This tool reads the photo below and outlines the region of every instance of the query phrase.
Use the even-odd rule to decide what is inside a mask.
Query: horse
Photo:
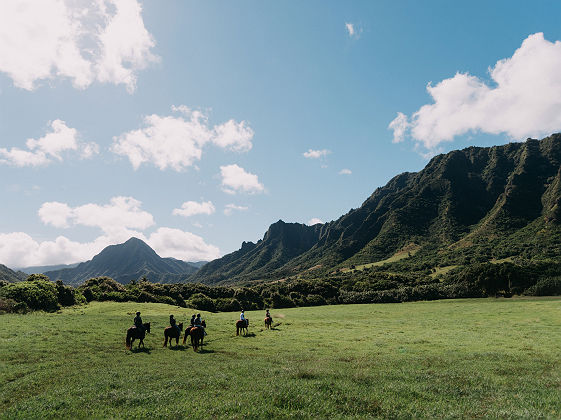
[[[198,326],[195,326],[190,328],[189,334],[191,337],[191,343],[194,351],[196,352],[198,349],[198,347],[203,345],[204,334],[204,330],[203,328]]]
[[[169,326],[164,329],[164,337],[165,335],[164,347],[168,346],[167,345],[168,339],[169,337],[169,342],[171,347],[171,341],[174,337],[176,340],[176,346],[178,345],[179,339],[181,332],[183,329],[183,323],[179,323],[181,324],[178,324],[179,330],[179,332],[176,327]]]
[[[185,345],[187,337],[188,336],[190,335],[190,331],[195,327],[193,326],[189,326],[185,328],[185,333],[183,341],[183,345]],[[206,327],[206,323],[204,319],[201,323],[201,324],[205,329]],[[204,333],[203,336],[201,339],[200,345],[202,346],[202,344],[204,337]]]
[[[145,337],[145,332],[150,333],[150,323],[144,323],[143,325],[144,329],[140,329],[134,326],[129,328],[127,331],[126,342],[126,347],[130,350],[135,339],[140,339],[138,347],[139,349],[141,344],[144,348],[145,346],[143,340]]]
[[[268,317],[265,317],[264,322],[266,328],[269,329],[271,328],[272,323],[272,319],[269,315]]]
[[[239,319],[236,323],[236,336],[240,335],[239,334],[240,330],[245,330],[245,334],[249,333],[248,332],[249,319],[244,320],[246,321],[240,320]]]

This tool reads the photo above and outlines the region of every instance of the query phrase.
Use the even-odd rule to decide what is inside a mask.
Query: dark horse
[[[145,337],[145,331],[150,333],[150,323],[143,323],[144,331],[136,327],[130,327],[127,331],[126,341],[126,345],[127,349],[131,349],[133,343],[135,339],[140,339],[138,347],[139,349],[141,344],[144,348],[145,346],[143,340]]]
[[[272,322],[272,318],[270,317],[265,317],[264,322],[266,328],[269,329],[271,328]]]
[[[179,323],[181,324],[178,324],[179,330],[179,332],[177,328],[170,326],[165,328],[164,331],[165,340],[164,343],[164,347],[168,346],[167,345],[168,339],[169,337],[169,342],[171,347],[171,341],[174,337],[176,340],[176,346],[178,345],[179,339],[181,332],[183,329],[183,323]]]
[[[191,342],[193,349],[195,352],[197,351],[199,346],[202,346],[204,337],[204,331],[203,327],[195,326],[190,328],[189,334],[191,337]]]
[[[247,318],[245,321],[239,320],[236,323],[236,336],[238,336],[240,331],[241,329],[243,333],[244,329],[246,334],[248,333],[248,329],[249,321]]]
[[[189,336],[192,329],[196,327],[193,326],[189,326],[185,328],[185,332],[183,341],[183,345],[185,345],[188,336]],[[205,329],[206,327],[206,323],[204,319],[201,323],[201,324]],[[200,346],[202,346],[203,345],[204,333],[201,339],[200,340]]]

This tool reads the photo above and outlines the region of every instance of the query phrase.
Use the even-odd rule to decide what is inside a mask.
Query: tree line
[[[30,275],[26,280],[14,283],[0,282],[0,312],[14,312],[23,313],[34,310],[55,311],[64,306],[70,306],[95,301],[114,301],[155,302],[210,311],[231,311],[336,304],[369,303],[386,303],[442,299],[522,295],[540,296],[561,294],[561,263],[542,262],[526,265],[480,263],[459,267],[443,275],[432,276],[423,271],[408,273],[393,273],[374,268],[354,271],[325,273],[320,277],[290,277],[272,282],[250,284],[236,287],[212,286],[196,283],[159,284],[142,279],[123,285],[108,277],[90,278],[77,288],[66,285],[61,281],[51,282],[47,276],[39,274]]]

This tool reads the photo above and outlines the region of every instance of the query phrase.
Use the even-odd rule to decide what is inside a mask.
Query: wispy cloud
[[[224,213],[224,214],[228,216],[232,214],[234,210],[235,211],[244,211],[248,210],[248,207],[246,206],[241,206],[233,204],[228,204],[225,206]]]
[[[351,175],[352,173],[353,172],[349,169],[346,168],[339,171],[339,175]]]
[[[318,150],[309,149],[308,151],[303,153],[303,157],[310,159],[319,159],[324,157],[331,153],[331,151],[326,149]]]
[[[315,217],[311,219],[307,222],[307,225],[312,226],[316,224],[321,224],[325,223],[320,219]]]
[[[345,23],[345,28],[349,37],[351,38],[358,39],[360,36],[362,32],[362,28],[356,24],[348,22]]]

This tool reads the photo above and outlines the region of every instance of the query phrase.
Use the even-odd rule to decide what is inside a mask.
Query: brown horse
[[[174,327],[170,326],[165,328],[164,331],[165,340],[164,343],[164,347],[168,346],[167,345],[168,339],[169,337],[169,342],[171,347],[171,341],[174,337],[176,340],[176,346],[178,345],[181,332],[183,329],[183,323],[180,323],[179,325],[178,323],[179,331]]]
[[[236,323],[236,336],[238,336],[240,331],[240,329],[243,333],[245,329],[245,331],[244,335],[247,335],[248,331],[249,319],[244,320],[246,321],[238,320]]]
[[[198,326],[193,326],[195,327],[190,328],[189,334],[191,337],[191,342],[193,349],[196,353],[199,347],[203,345],[204,333],[204,329]]]
[[[272,318],[270,317],[265,317],[264,322],[266,329],[270,329],[272,324]]]
[[[140,339],[138,347],[139,349],[141,345],[145,347],[143,340],[145,337],[145,332],[150,333],[150,323],[143,323],[144,330],[140,329],[134,326],[129,328],[127,331],[126,342],[126,347],[130,350],[135,339]]]
[[[195,327],[193,326],[189,326],[185,328],[185,332],[183,341],[183,345],[185,345],[187,337],[191,334],[190,333],[191,329]],[[205,329],[206,327],[206,323],[204,319],[201,323],[201,324]],[[200,344],[202,347],[202,342],[204,337],[204,333]]]

